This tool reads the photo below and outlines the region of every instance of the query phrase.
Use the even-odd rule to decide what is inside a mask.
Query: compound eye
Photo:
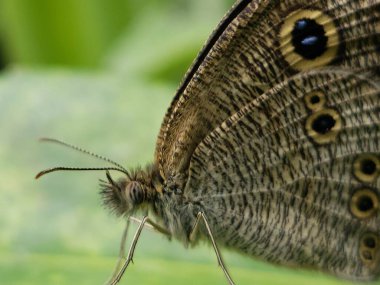
[[[141,204],[144,200],[144,193],[142,187],[140,183],[136,181],[132,181],[128,184],[127,189],[126,189],[132,201],[136,204]]]

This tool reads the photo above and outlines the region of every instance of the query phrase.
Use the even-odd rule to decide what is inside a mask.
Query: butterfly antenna
[[[127,173],[127,170],[121,165],[113,161],[112,160],[102,156],[89,151],[81,148],[59,140],[51,138],[40,138],[39,141],[44,142],[49,142],[61,145],[72,149],[85,154],[89,155],[98,159],[101,160],[105,161],[114,165],[121,169],[125,170]]]
[[[48,169],[47,169],[40,172],[35,176],[35,179],[37,179],[46,174],[58,171],[108,171],[112,170],[121,172],[125,174],[129,177],[130,177],[130,174],[125,170],[121,168],[110,167],[90,168],[70,167],[56,167]]]
[[[56,167],[45,170],[40,172],[36,175],[36,179],[37,179],[43,175],[53,172],[58,171],[88,171],[113,170],[121,172],[127,175],[128,178],[131,178],[130,173],[121,165],[110,159],[89,151],[68,143],[62,141],[57,139],[49,138],[40,138],[39,141],[42,142],[48,142],[53,143],[67,147],[74,150],[88,155],[116,166],[116,167],[88,168],[66,167]]]

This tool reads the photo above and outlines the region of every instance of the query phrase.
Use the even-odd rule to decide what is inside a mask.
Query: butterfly
[[[380,0],[241,0],[236,2],[215,30],[185,76],[164,118],[158,137],[153,163],[145,168],[128,171],[118,164],[109,170],[117,170],[126,174],[116,182],[107,170],[107,179],[101,183],[104,204],[117,215],[128,217],[140,211],[148,213],[142,220],[128,256],[119,273],[115,275],[110,284],[117,284],[132,258],[136,242],[145,223],[189,246],[202,239],[210,241],[229,284],[234,284],[220,255],[219,247],[227,247],[250,256],[278,264],[319,270],[345,279],[366,281],[376,279],[380,273],[380,14]],[[62,169],[55,168],[41,174]]]

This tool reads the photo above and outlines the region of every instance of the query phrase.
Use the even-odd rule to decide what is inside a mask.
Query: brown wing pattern
[[[205,138],[195,151],[191,159],[189,176],[184,193],[186,199],[201,204],[209,218],[213,232],[218,242],[250,254],[276,263],[318,268],[349,279],[368,280],[375,278],[380,272],[380,128],[380,82],[366,79],[343,70],[324,69],[299,74],[287,81],[276,86],[248,104]]]
[[[328,65],[339,66],[358,72],[372,71],[374,76],[378,76],[380,18],[379,1],[344,0],[304,1],[285,0],[287,1],[239,1],[220,26],[185,79],[176,96],[164,120],[157,143],[155,159],[165,180],[172,180],[182,186],[186,180],[190,160],[194,150],[207,134],[240,109],[279,82],[285,81],[296,73]],[[296,49],[292,41],[295,23],[304,18],[310,18],[315,26],[324,28],[326,43],[322,54],[305,54]],[[313,38],[309,36],[307,44],[313,43]]]

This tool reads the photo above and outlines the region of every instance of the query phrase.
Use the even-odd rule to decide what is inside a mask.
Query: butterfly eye
[[[333,109],[323,109],[314,113],[309,116],[306,122],[306,129],[309,136],[311,138],[318,144],[326,144],[334,141],[336,138],[341,128],[342,124],[341,119],[337,111]]]
[[[285,60],[296,70],[307,70],[330,63],[336,57],[340,44],[339,34],[332,18],[321,11],[301,9],[293,12],[286,17],[280,29],[279,38],[280,49]]]
[[[379,208],[379,201],[378,197],[375,192],[369,189],[365,188],[357,191],[354,194],[351,198],[351,202],[350,209],[351,207],[351,212],[356,218],[363,219],[369,218],[376,214]]]
[[[375,181],[378,177],[380,172],[380,162],[378,158],[374,155],[370,154],[364,154],[360,156],[354,161],[353,167],[353,171],[356,178],[362,182],[367,183],[371,183]]]
[[[360,243],[359,251],[361,259],[364,263],[368,265],[372,265],[376,259],[377,254],[378,256],[379,237],[372,233],[367,233],[362,236]]]
[[[144,192],[142,186],[139,182],[135,181],[130,181],[126,188],[127,193],[134,204],[141,204],[143,201],[144,203]]]

